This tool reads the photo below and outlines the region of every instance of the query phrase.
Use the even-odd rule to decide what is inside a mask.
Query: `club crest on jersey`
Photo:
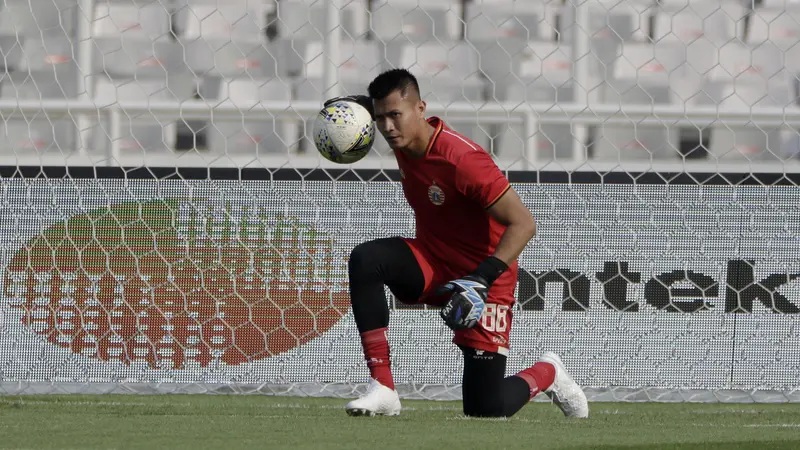
[[[434,184],[429,187],[428,191],[428,195],[429,199],[433,204],[438,206],[443,204],[445,200],[445,196],[443,190],[439,187]]]

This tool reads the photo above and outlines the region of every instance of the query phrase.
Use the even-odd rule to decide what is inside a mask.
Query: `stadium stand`
[[[527,158],[525,142],[533,139],[537,161],[588,159],[606,161],[707,159],[744,160],[781,160],[796,154],[796,131],[784,126],[739,125],[641,124],[633,120],[592,123],[586,128],[562,121],[537,123],[528,133],[521,122],[482,121],[480,111],[493,105],[540,103],[555,109],[621,105],[693,107],[704,106],[741,111],[756,107],[796,108],[800,6],[780,0],[747,3],[743,0],[591,0],[587,2],[552,0],[425,0],[376,0],[340,1],[340,16],[331,22],[326,2],[311,0],[133,0],[129,1],[7,0],[0,11],[0,48],[3,52],[6,76],[0,90],[2,98],[35,99],[90,99],[101,108],[130,100],[167,102],[204,101],[210,105],[233,104],[252,109],[264,101],[321,101],[333,92],[362,92],[378,70],[406,66],[419,76],[426,99],[446,106],[474,108],[476,119],[456,126],[500,159]],[[296,118],[249,122],[246,118],[170,119],[144,114],[121,119],[118,151],[169,153],[195,151],[219,155],[310,154],[308,119],[299,113]],[[68,153],[88,144],[89,152],[107,152],[113,138],[108,117],[96,117],[87,122],[64,116],[49,118],[46,110],[34,117],[6,121],[1,147],[7,152],[23,149]],[[338,38],[334,78],[326,75],[328,41]],[[579,5],[590,10],[585,23],[579,18]],[[86,46],[79,33],[88,28],[91,45]],[[82,52],[91,49],[89,74]],[[380,144],[374,156],[386,155]]]

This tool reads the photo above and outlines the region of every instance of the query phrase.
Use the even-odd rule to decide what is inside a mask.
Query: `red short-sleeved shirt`
[[[427,120],[435,129],[424,158],[410,159],[401,151],[395,151],[401,175],[401,181],[406,199],[416,214],[416,234],[415,245],[435,260],[431,264],[444,264],[453,272],[465,275],[474,270],[480,262],[493,254],[506,227],[495,220],[486,211],[509,190],[510,184],[488,153],[467,138],[452,130],[439,117],[432,117]],[[499,286],[516,285],[516,262],[494,283]]]

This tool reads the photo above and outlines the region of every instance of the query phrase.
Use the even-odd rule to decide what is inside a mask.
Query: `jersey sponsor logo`
[[[439,206],[443,204],[445,200],[445,195],[442,189],[434,184],[429,187],[428,192],[428,197],[431,202],[435,205]]]

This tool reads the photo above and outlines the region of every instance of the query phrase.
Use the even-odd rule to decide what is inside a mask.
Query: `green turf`
[[[460,413],[461,402],[405,401],[401,417],[349,418],[343,411],[344,400],[253,396],[185,395],[142,396],[99,395],[95,396],[42,396],[0,397],[0,448],[173,448],[366,449],[387,450],[396,448],[486,450],[510,448],[539,449],[561,448],[730,449],[800,449],[800,404],[713,404],[593,403],[589,420],[567,420],[554,405],[537,402],[529,404],[517,415],[509,419],[467,419]]]

